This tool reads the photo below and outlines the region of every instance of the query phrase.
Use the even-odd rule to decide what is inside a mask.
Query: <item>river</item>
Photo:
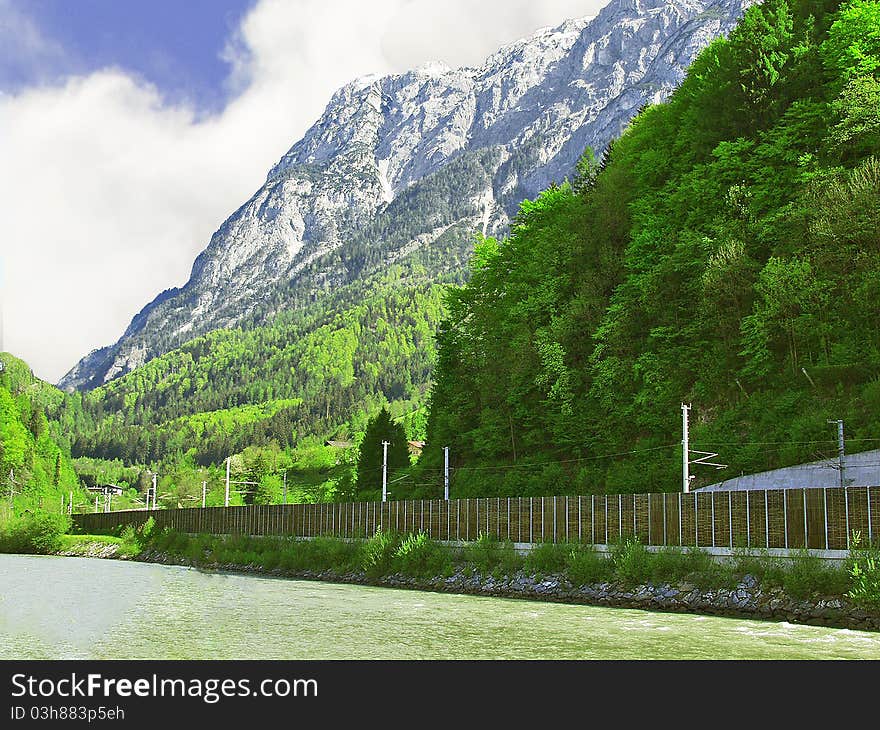
[[[0,555],[0,659],[787,659],[880,659],[880,633],[716,617],[411,591],[200,571],[188,568],[99,559]]]

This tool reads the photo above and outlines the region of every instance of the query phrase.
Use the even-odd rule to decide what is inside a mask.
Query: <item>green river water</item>
[[[737,619],[400,590],[197,571],[188,568],[96,559],[0,555],[0,659],[795,659],[880,659],[880,633]]]

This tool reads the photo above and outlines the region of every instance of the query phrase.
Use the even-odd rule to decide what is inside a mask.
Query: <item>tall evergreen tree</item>
[[[383,450],[382,441],[388,441],[387,468],[388,474],[410,466],[408,444],[405,429],[401,424],[392,421],[390,413],[383,407],[379,413],[368,422],[358,454],[357,475],[355,486],[356,494],[361,495],[364,491],[381,489],[382,479]]]

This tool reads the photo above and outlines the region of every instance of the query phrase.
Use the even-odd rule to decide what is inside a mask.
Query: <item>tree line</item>
[[[682,401],[694,405],[693,441],[717,452],[736,474],[809,461],[834,453],[834,433],[826,421],[843,417],[853,451],[880,444],[880,159],[880,10],[877,3],[770,0],[750,8],[729,37],[716,40],[695,59],[682,85],[667,102],[645,108],[599,162],[585,154],[575,179],[523,203],[507,240],[483,239],[476,248],[468,284],[451,290],[438,336],[438,356],[423,467],[437,473],[443,445],[450,445],[460,468],[456,481],[459,495],[678,490]],[[698,484],[718,479],[718,472],[697,471]]]

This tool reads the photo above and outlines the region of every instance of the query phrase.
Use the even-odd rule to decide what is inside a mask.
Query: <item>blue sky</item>
[[[0,0],[0,224],[0,303],[5,349],[29,362],[37,375],[54,383],[91,349],[114,343],[139,310],[162,290],[186,283],[194,260],[224,220],[260,187],[268,171],[321,114],[334,91],[358,76],[401,72],[438,59],[455,66],[476,65],[503,44],[573,17],[594,15],[608,0],[295,0]]]
[[[150,0],[146,3],[127,0],[11,0],[12,11],[29,19],[60,52],[48,54],[43,63],[35,66],[11,54],[0,54],[0,89],[12,92],[37,83],[50,82],[73,73],[86,74],[108,66],[119,66],[160,88],[169,100],[190,99],[203,108],[219,111],[226,99],[229,64],[222,59],[223,51],[244,16],[255,4],[255,0]]]

